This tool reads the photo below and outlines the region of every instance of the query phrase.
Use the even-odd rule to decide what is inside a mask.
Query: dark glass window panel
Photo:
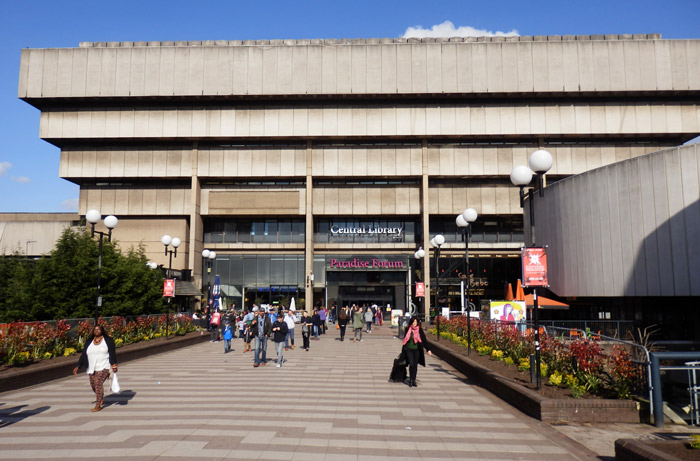
[[[269,268],[270,275],[269,284],[285,284],[285,279],[284,275],[285,271],[285,256],[272,256],[270,259],[270,270]]]
[[[297,285],[299,279],[298,274],[299,269],[298,266],[298,256],[290,255],[286,255],[284,258],[283,283],[287,285]],[[303,274],[303,265],[301,270]]]
[[[237,228],[237,241],[240,243],[251,243],[252,223],[250,222],[244,221],[238,223]]]
[[[265,222],[253,222],[251,229],[251,239],[253,243],[265,243]]]
[[[235,284],[243,282],[243,259],[241,256],[231,255],[230,258],[230,284]]]
[[[253,286],[257,284],[257,256],[244,256],[243,263],[243,282],[248,285],[253,285]]]
[[[292,240],[292,225],[291,221],[280,221],[278,224],[278,243],[290,243]]]
[[[258,286],[265,286],[269,285],[270,275],[270,256],[264,255],[259,255],[257,259],[257,278]]]
[[[265,221],[265,243],[277,243],[278,231],[278,225],[277,221]]]
[[[292,243],[305,243],[305,221],[292,221]]]

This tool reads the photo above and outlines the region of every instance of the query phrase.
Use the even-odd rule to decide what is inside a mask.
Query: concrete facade
[[[583,297],[700,296],[700,241],[697,237],[700,232],[700,144],[693,144],[638,157],[567,178],[548,187],[544,197],[535,197],[535,217],[537,244],[547,245],[551,287],[558,295]]]
[[[37,257],[50,253],[54,248],[55,244],[65,229],[79,224],[80,216],[76,213],[0,213],[0,255],[8,255],[17,253],[31,257]]]
[[[41,109],[40,136],[61,148],[60,176],[81,185],[79,214],[93,208],[121,218],[116,238],[126,244],[144,243],[150,259],[165,264],[160,237],[164,232],[183,238],[183,255],[172,262],[179,268],[191,270],[198,283],[203,275],[201,252],[205,246],[222,256],[269,255],[298,255],[305,260],[301,286],[310,292],[310,275],[324,266],[317,258],[333,255],[411,255],[420,246],[427,249],[434,230],[468,207],[477,209],[484,226],[521,217],[518,194],[508,177],[513,166],[526,163],[529,153],[542,146],[555,156],[549,182],[681,144],[700,134],[700,40],[663,40],[657,34],[449,39],[403,39],[81,43],[77,49],[22,49],[18,97]],[[243,222],[247,219],[303,221],[304,236],[301,242],[203,242],[216,222]],[[408,222],[420,229],[413,240],[364,242],[320,237],[319,223],[344,219]],[[521,245],[519,224],[510,224],[513,237],[506,241],[488,235],[471,245],[475,257],[515,257]],[[464,247],[457,237],[443,245],[443,255],[458,257]]]

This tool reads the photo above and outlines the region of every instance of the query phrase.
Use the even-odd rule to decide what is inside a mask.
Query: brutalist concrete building
[[[184,240],[173,265],[191,272],[198,287],[220,274],[224,293],[239,305],[294,296],[310,305],[369,301],[406,308],[416,279],[425,279],[429,294],[435,283],[423,269],[435,263],[432,251],[418,264],[412,255],[438,232],[445,236],[439,268],[442,304],[458,305],[462,280],[471,279],[473,300],[502,297],[504,282],[519,278],[519,252],[525,238],[518,191],[508,179],[513,166],[526,163],[530,152],[543,147],[555,157],[546,183],[682,144],[700,134],[700,40],[664,40],[657,35],[488,38],[81,43],[77,48],[22,50],[18,96],[41,111],[40,136],[61,149],[60,176],[80,186],[80,216],[92,208],[121,219],[114,237],[124,245],[144,243],[153,261],[166,263],[160,238],[166,233]],[[469,206],[480,213],[473,229],[469,278],[463,269],[464,245],[454,217]],[[210,275],[200,253],[207,248],[217,253]]]

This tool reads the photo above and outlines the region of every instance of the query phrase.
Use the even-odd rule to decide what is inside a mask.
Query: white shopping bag
[[[110,389],[112,393],[119,393],[120,391],[120,387],[117,375],[117,373],[112,373],[111,380],[111,384]]]

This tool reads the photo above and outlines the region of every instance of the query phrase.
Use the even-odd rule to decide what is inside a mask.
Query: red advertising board
[[[522,249],[522,257],[523,287],[548,287],[547,265],[547,261],[545,248],[535,247],[528,248],[526,247]]]
[[[415,291],[416,293],[416,297],[424,297],[425,295],[425,286],[423,282],[417,282]]]
[[[175,280],[173,279],[165,279],[164,281],[163,296],[166,297],[174,297],[175,295]]]

